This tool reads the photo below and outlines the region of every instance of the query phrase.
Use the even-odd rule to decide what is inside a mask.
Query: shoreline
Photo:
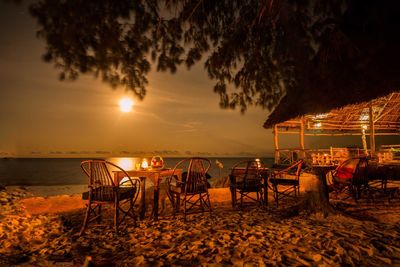
[[[80,194],[85,191],[87,191],[87,184],[74,184],[70,185],[47,185],[19,186],[15,185],[11,186],[5,186],[6,189],[9,190],[13,191],[17,189],[24,189],[35,196],[40,197],[45,197],[61,195],[71,195]]]

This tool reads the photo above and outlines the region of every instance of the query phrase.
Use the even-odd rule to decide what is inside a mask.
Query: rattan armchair
[[[367,158],[352,158],[345,161],[336,168],[331,173],[332,180],[330,185],[332,193],[338,198],[339,194],[345,193],[345,199],[352,197],[356,202],[365,193],[369,200],[369,193],[368,166],[368,162]]]
[[[107,204],[111,205],[113,207],[114,227],[116,233],[118,233],[118,226],[128,217],[132,218],[136,228],[136,216],[134,207],[140,188],[140,180],[131,177],[120,167],[110,162],[103,160],[86,160],[81,163],[81,167],[84,173],[88,176],[89,180],[88,186],[89,191],[83,193],[82,198],[88,201],[86,205],[86,211],[82,227],[79,235],[82,235],[89,223],[97,219],[98,223],[101,221],[102,213],[102,205]],[[123,172],[126,178],[124,183],[120,185],[119,182],[114,181],[111,173],[111,169],[115,169]]]
[[[243,208],[243,205],[253,202],[260,206],[263,206],[267,203],[264,203],[263,190],[263,178],[261,172],[263,170],[261,161],[249,160],[247,161],[242,161],[236,164],[232,168],[231,173],[229,177],[230,181],[230,187],[232,202],[232,207],[234,208],[238,207],[238,201],[240,204],[240,208]]]
[[[273,191],[273,196],[277,207],[279,205],[279,201],[285,198],[296,198],[300,193],[300,178],[303,162],[303,160],[299,160],[290,166],[284,169],[280,170],[276,170],[272,171],[269,181]]]
[[[212,211],[208,189],[208,184],[206,175],[211,165],[211,163],[209,159],[197,157],[184,159],[177,163],[173,170],[172,175],[167,178],[167,194],[172,204],[174,217],[182,208],[185,222],[188,214],[193,213],[209,211],[211,215]],[[182,170],[187,175],[182,175],[182,179],[179,179],[177,174],[178,170]]]

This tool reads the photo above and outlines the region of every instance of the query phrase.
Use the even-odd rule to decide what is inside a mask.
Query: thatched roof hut
[[[348,105],[341,108],[333,109],[326,113],[304,115],[276,124],[280,127],[285,128],[299,128],[301,119],[304,119],[305,126],[305,130],[323,132],[330,132],[333,134],[340,132],[361,132],[362,126],[369,125],[370,108],[372,108],[372,115],[375,129],[375,133],[379,133],[383,134],[388,133],[400,133],[400,92],[394,92],[379,98],[357,104]],[[263,127],[269,128],[269,119]]]
[[[298,112],[293,112],[293,117],[283,122],[280,118],[288,117],[288,112],[282,109],[286,106],[292,106],[296,107],[296,103],[289,105],[288,101],[289,97],[283,99],[277,109],[273,112],[264,125],[265,128],[274,128],[275,144],[275,158],[279,157],[278,133],[297,134],[300,136],[300,149],[304,150],[304,135],[311,135],[315,136],[322,135],[359,135],[363,137],[365,151],[367,147],[365,139],[366,134],[370,136],[370,152],[373,156],[375,152],[375,135],[400,135],[400,91],[395,91],[381,97],[355,104],[348,105],[317,114],[312,107],[306,109],[313,112],[304,115]],[[312,100],[319,103],[317,106],[324,105],[320,101]],[[275,120],[279,122],[274,124]],[[326,111],[326,109],[321,110]]]
[[[271,128],[275,125],[298,118],[304,115],[310,117],[311,115],[322,114],[344,114],[350,111],[356,116],[355,114],[372,103],[375,106],[381,106],[389,99],[391,99],[391,103],[395,104],[400,91],[386,91],[382,90],[380,93],[376,92],[369,94],[348,93],[346,97],[339,98],[335,93],[329,94],[325,91],[320,95],[316,92],[307,94],[295,95],[287,95],[283,98],[264,123],[264,128]]]

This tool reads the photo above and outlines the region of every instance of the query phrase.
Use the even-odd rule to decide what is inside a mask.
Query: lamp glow
[[[148,168],[148,164],[147,159],[143,159],[141,164],[141,168],[143,169],[147,169]]]
[[[133,170],[134,164],[133,160],[131,159],[133,158],[120,158],[118,161],[118,165],[125,170]]]
[[[317,128],[321,128],[322,127],[322,123],[320,122],[318,122],[314,124],[314,127]]]
[[[126,113],[131,111],[134,104],[133,100],[129,98],[125,97],[126,98],[122,98],[119,102],[119,106],[121,111],[122,112]]]
[[[257,167],[260,168],[261,166],[261,160],[258,158],[255,159],[255,160],[257,164]]]

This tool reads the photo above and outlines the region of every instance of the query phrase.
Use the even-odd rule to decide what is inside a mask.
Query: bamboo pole
[[[369,156],[368,155],[368,149],[367,145],[366,136],[365,132],[366,132],[364,128],[360,131],[362,131],[362,142],[363,148],[365,155]]]
[[[305,129],[305,123],[304,116],[303,116],[300,121],[300,132],[299,136],[300,140],[301,155],[300,155],[303,160],[305,157],[305,151],[304,153],[305,145],[304,139]]]
[[[371,158],[375,156],[375,126],[373,110],[372,103],[369,108],[369,113],[370,131],[370,152]]]
[[[276,125],[274,125],[274,131],[273,129],[274,138],[275,154],[275,163],[279,163],[280,156],[279,147],[279,142],[278,133],[279,135],[278,126]]]

